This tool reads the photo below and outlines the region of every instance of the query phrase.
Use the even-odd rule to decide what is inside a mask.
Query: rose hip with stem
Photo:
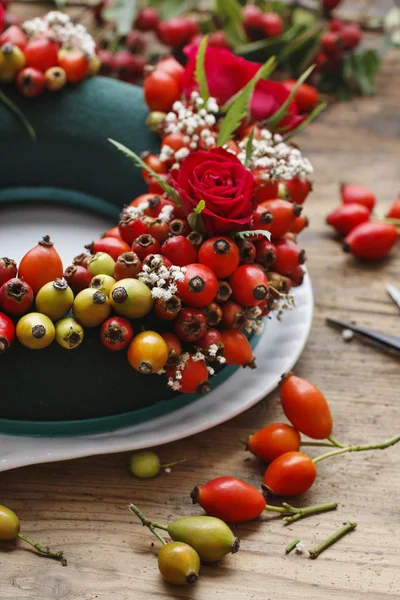
[[[29,538],[20,532],[20,522],[18,516],[10,509],[0,504],[0,540],[7,541],[12,541],[18,538],[32,546],[40,554],[60,561],[63,566],[67,566],[67,562],[63,555],[63,551],[54,551],[47,547],[45,547]]]
[[[194,488],[190,494],[193,503],[198,503],[209,515],[219,518],[228,523],[241,523],[250,521],[261,515],[264,511],[268,511],[282,514],[286,518],[296,517],[296,520],[310,515],[335,509],[338,505],[334,503],[328,503],[302,508],[297,508],[283,502],[282,507],[268,505],[263,494],[253,486],[239,479],[232,477],[218,477],[201,486]]]

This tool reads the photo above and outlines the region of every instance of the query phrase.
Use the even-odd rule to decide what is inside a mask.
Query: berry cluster
[[[346,23],[337,18],[333,18],[328,21],[328,30],[322,35],[321,42],[321,47],[319,52],[314,59],[317,66],[317,71],[327,73],[340,69],[346,54],[354,51],[360,44],[362,36],[361,28],[355,23]]]
[[[399,238],[400,218],[400,196],[394,203],[383,220],[371,219],[376,202],[374,194],[365,186],[356,184],[341,185],[341,193],[342,205],[332,211],[327,218],[327,223],[334,228],[338,235],[344,237],[343,250],[362,260],[378,260],[385,257],[395,245]]]
[[[189,394],[208,392],[209,378],[223,364],[256,367],[248,335],[262,333],[264,316],[292,305],[289,289],[302,283],[305,254],[296,244],[296,237],[308,224],[301,207],[312,188],[308,178],[312,171],[311,165],[294,146],[288,145],[279,134],[272,135],[265,127],[243,123],[222,147],[218,147],[218,133],[224,121],[215,98],[204,99],[195,91],[188,100],[181,100],[179,80],[182,68],[173,58],[161,61],[146,81],[145,96],[152,111],[147,122],[161,137],[161,149],[159,155],[147,153],[137,158],[149,190],[123,208],[118,225],[87,246],[90,253],[82,253],[65,269],[48,235],[24,256],[18,268],[14,261],[4,257],[0,262],[0,310],[4,311],[0,327],[1,352],[12,344],[15,334],[21,344],[32,349],[45,348],[55,341],[67,350],[77,348],[83,341],[85,328],[98,328],[101,344],[113,351],[126,350],[129,364],[141,374],[164,374],[171,389]],[[176,87],[177,94],[169,94],[165,85],[149,90],[147,82],[154,77],[168,78]],[[184,178],[194,175],[186,162],[194,159],[199,168],[192,183]],[[203,172],[204,160],[210,168]],[[14,318],[19,318],[14,332]],[[189,188],[188,196],[182,186]]]
[[[19,90],[24,96],[31,97],[39,96],[46,89],[50,91],[57,91],[61,89],[68,83],[75,84],[80,82],[90,75],[95,75],[100,67],[100,61],[96,54],[95,41],[82,25],[74,25],[66,14],[55,11],[47,13],[43,18],[37,18],[24,22],[21,26],[13,24],[0,35],[0,82],[11,82],[15,80]]]

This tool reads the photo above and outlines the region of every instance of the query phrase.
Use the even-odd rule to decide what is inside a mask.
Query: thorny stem
[[[318,557],[323,551],[335,543],[345,535],[356,528],[357,523],[353,522],[346,522],[343,527],[332,535],[319,545],[309,551],[310,558],[314,559]]]
[[[143,515],[143,514],[135,505],[131,504],[128,507],[139,519],[142,523],[142,525],[147,527],[153,534],[163,545],[167,544],[166,540],[157,532],[155,528],[157,527],[161,529],[167,530],[167,527],[158,524],[153,522]]]
[[[288,554],[293,550],[295,549],[297,545],[300,541],[300,539],[295,539],[286,547],[285,552],[287,554]]]
[[[361,445],[353,445],[345,446],[331,452],[326,453],[317,457],[313,459],[313,462],[316,463],[329,457],[349,452],[355,452],[387,448],[395,444],[400,441],[400,434],[392,438],[383,442],[377,444]]]
[[[298,508],[284,502],[281,507],[277,507],[266,504],[264,510],[268,511],[275,512],[286,515],[283,520],[287,523],[293,522],[307,516],[336,509],[338,504],[334,502],[329,503],[321,504],[303,508]]]
[[[67,562],[63,555],[63,551],[54,551],[47,547],[45,547],[22,534],[18,532],[18,538],[24,541],[30,545],[34,548],[42,555],[50,557],[60,561],[63,566],[67,566]]]

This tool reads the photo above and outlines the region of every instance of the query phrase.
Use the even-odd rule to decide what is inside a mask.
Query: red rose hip
[[[186,270],[184,280],[177,282],[178,294],[182,301],[189,306],[196,307],[205,307],[213,301],[218,291],[218,281],[213,271],[205,265],[194,263],[186,266]]]
[[[15,336],[15,328],[14,324],[8,316],[0,312],[0,355],[4,352],[10,347],[14,340]]]
[[[357,203],[366,206],[371,212],[376,204],[376,200],[375,196],[366,186],[357,184],[345,184],[341,186],[341,194],[342,202],[346,204],[349,203]]]
[[[218,278],[225,278],[232,274],[236,269],[238,267],[240,258],[238,246],[229,237],[213,237],[204,242],[199,251],[198,258],[199,262],[209,267],[215,273]]]
[[[197,487],[193,489],[190,495],[192,499],[193,503],[197,503],[205,510],[208,515],[218,518],[229,523],[243,523],[257,518],[263,511],[266,505],[266,501],[261,492],[251,485],[239,479],[232,477],[220,477],[210,481],[202,486]]]
[[[15,316],[19,316],[25,314],[30,308],[33,302],[34,296],[31,286],[26,282],[18,278],[13,278],[2,285],[0,289],[0,307],[9,314]]]
[[[0,258],[0,287],[6,282],[13,278],[15,278],[17,274],[17,265],[15,261],[6,257]]]
[[[229,279],[229,283],[232,289],[232,293],[234,300],[243,306],[255,306],[261,303],[268,295],[268,280],[265,274],[260,267],[248,264],[250,265],[240,265]]]
[[[197,258],[197,253],[196,249],[190,241],[183,236],[173,236],[165,241],[161,248],[161,253],[169,259],[173,265],[181,266],[182,267],[196,262]]]
[[[365,260],[379,260],[386,256],[397,242],[399,235],[398,230],[392,225],[385,223],[369,221],[361,224],[351,231],[345,239],[343,246],[344,251],[349,252],[358,258]]]
[[[296,496],[306,492],[313,484],[317,474],[315,465],[311,458],[301,452],[293,451],[281,455],[272,462],[268,467],[264,476],[264,487],[273,494],[279,496]]]
[[[351,232],[357,226],[364,222],[369,221],[370,217],[370,210],[364,205],[356,203],[348,203],[340,206],[332,211],[327,218],[327,223],[333,227],[339,235],[343,235],[345,236]]]

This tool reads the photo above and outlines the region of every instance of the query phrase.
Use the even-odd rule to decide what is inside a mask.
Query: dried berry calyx
[[[51,240],[49,235],[45,235],[42,239],[42,240],[37,243],[43,246],[50,247],[54,246],[53,242]]]
[[[53,283],[53,287],[57,290],[62,291],[67,289],[68,288],[68,284],[65,278],[57,278]]]

